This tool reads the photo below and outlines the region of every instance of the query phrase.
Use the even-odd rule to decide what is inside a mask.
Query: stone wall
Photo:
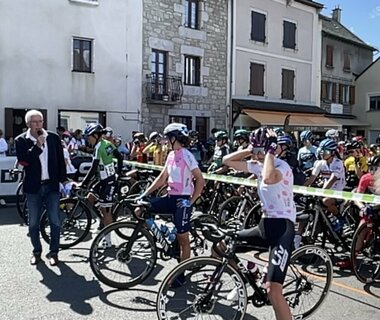
[[[162,131],[169,121],[169,115],[178,114],[181,109],[184,115],[206,114],[210,115],[210,127],[226,128],[227,52],[227,0],[214,0],[200,1],[199,24],[199,30],[184,27],[185,17],[185,0],[144,0],[143,17],[143,82],[151,71],[150,60],[152,49],[158,49],[168,52],[168,75],[183,77],[184,69],[184,55],[187,54],[201,57],[201,86],[185,86],[181,104],[171,105],[146,103],[144,85],[143,86],[142,117],[144,133],[154,130]]]

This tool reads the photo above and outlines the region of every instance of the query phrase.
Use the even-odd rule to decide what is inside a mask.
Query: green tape
[[[299,194],[317,196],[324,196],[332,198],[347,200],[356,200],[367,203],[371,203],[380,204],[380,196],[365,194],[331,190],[332,189],[325,189],[309,187],[299,186],[293,186],[293,192]],[[208,180],[230,183],[253,187],[258,186],[255,180],[222,175],[203,173],[203,177]],[[131,166],[135,168],[142,168],[161,171],[164,167],[150,164],[145,164],[132,161],[124,161],[124,163]]]

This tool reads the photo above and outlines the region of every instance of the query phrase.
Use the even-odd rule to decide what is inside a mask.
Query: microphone
[[[39,136],[43,135],[43,131],[40,129],[38,130],[37,131],[37,135]],[[43,142],[42,147],[44,147],[44,143]]]

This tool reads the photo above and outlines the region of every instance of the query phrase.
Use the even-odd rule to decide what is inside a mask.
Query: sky
[[[341,22],[343,25],[368,44],[380,50],[380,0],[313,0],[325,5],[325,8],[322,12],[323,15],[331,17],[332,10],[338,5],[342,9],[341,16]],[[374,56],[378,57],[380,53],[378,53]]]

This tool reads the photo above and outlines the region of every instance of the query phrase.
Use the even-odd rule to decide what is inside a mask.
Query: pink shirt
[[[193,155],[190,151],[185,148],[181,148],[181,149],[170,152],[168,156],[166,161],[165,166],[169,175],[168,180],[168,193],[171,195],[192,195],[194,188],[193,181],[193,176],[191,171],[198,168],[198,164]]]

